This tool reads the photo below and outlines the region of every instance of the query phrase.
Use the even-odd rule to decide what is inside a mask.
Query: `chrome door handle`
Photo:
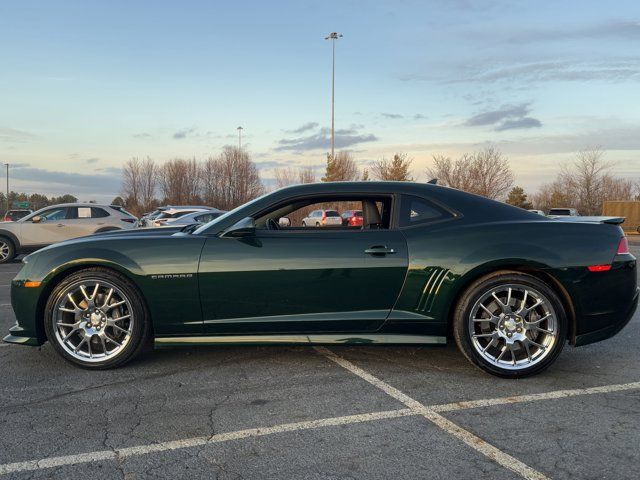
[[[57,227],[63,227],[66,225],[62,224],[57,224]]]
[[[375,256],[384,256],[388,254],[395,254],[396,250],[392,248],[388,248],[385,246],[372,246],[364,251],[364,253]]]

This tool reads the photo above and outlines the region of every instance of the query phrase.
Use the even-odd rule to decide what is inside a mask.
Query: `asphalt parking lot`
[[[71,366],[58,357],[48,344],[39,349],[3,344],[0,348],[0,473],[3,478],[220,478],[362,479],[381,478],[527,478],[636,479],[640,474],[640,317],[639,313],[619,335],[600,344],[566,349],[546,373],[519,381],[497,379],[472,367],[454,347],[279,347],[233,346],[154,351],[126,367],[114,371],[89,372]],[[0,265],[0,331],[3,335],[15,321],[9,301],[9,283],[21,264]],[[640,241],[632,237],[631,250],[640,256]]]

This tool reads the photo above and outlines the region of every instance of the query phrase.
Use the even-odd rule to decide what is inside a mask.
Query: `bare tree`
[[[434,165],[427,170],[427,174],[432,178],[437,178],[440,183],[448,186],[494,199],[504,198],[514,183],[514,177],[507,158],[503,156],[501,152],[493,147],[488,147],[481,151],[463,155],[455,162],[443,155],[433,155]]]
[[[123,196],[126,200],[127,206],[133,210],[138,209],[140,205],[141,181],[141,162],[137,157],[133,157],[124,164],[122,175],[123,180],[122,191]]]
[[[327,164],[325,176],[321,180],[325,182],[334,181],[357,181],[360,177],[358,168],[351,154],[343,151],[339,153],[332,158],[330,154],[327,157]]]
[[[286,186],[298,184],[313,183],[316,181],[315,174],[310,167],[301,167],[297,168],[291,167],[279,168],[274,170],[275,179],[277,188],[281,188]]]
[[[251,160],[248,151],[227,145],[220,155],[214,158],[210,158],[200,167],[200,174],[202,178],[202,191],[204,199],[208,204],[224,210],[232,209],[262,194],[264,190],[257,167]]]
[[[164,164],[157,170],[158,182],[160,190],[166,203],[181,205],[179,204],[199,203],[200,199],[198,195],[199,189],[199,183],[198,168],[196,160],[173,159]]]
[[[414,181],[410,169],[412,161],[407,155],[406,153],[395,153],[392,160],[388,160],[384,157],[380,160],[376,161],[371,168],[372,173],[374,177],[380,180],[393,181]]]
[[[576,204],[563,184],[559,179],[555,181],[541,186],[537,193],[532,196],[533,205],[535,209],[541,210],[547,213],[552,208],[560,207],[573,208],[577,208],[577,204]]]
[[[157,202],[155,198],[157,187],[157,168],[154,162],[151,158],[148,157],[140,163],[140,184],[139,199],[140,205],[144,211],[149,211],[154,207]]]

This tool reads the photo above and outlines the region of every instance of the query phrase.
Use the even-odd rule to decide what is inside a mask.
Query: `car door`
[[[69,226],[69,207],[53,207],[44,211],[39,214],[40,222],[34,222],[30,219],[21,222],[20,229],[20,241],[22,246],[31,248],[48,245],[64,240],[68,238],[67,230]]]
[[[199,282],[205,334],[263,334],[321,332],[368,332],[377,330],[384,322],[398,297],[407,271],[408,259],[406,241],[399,230],[358,230],[300,229],[295,231],[281,230],[257,230],[254,236],[240,238],[208,237],[202,252],[199,270]]]
[[[109,225],[109,215],[103,208],[88,206],[69,207],[67,228],[65,231],[68,239],[91,235],[101,228]]]

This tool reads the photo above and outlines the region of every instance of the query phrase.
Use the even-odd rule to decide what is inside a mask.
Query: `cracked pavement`
[[[316,353],[311,347],[229,346],[154,351],[119,370],[92,372],[78,369],[62,361],[46,343],[41,349],[15,346],[0,347],[0,464],[138,446],[273,425],[403,408],[397,401]],[[415,416],[275,434],[181,449],[10,474],[2,478],[112,478],[143,479],[184,477],[226,479],[271,478],[351,479],[378,478],[520,478],[424,420]],[[502,405],[444,413],[448,419],[551,478],[637,478],[640,459],[640,390],[617,392],[512,405]],[[612,340],[574,349],[567,346],[556,363],[546,373],[514,382],[491,377],[473,368],[454,347],[380,346],[331,347],[331,350],[426,405],[640,381],[640,314]],[[14,321],[8,287],[0,287],[0,331],[4,334]],[[21,265],[0,265],[0,284],[7,284]],[[640,256],[640,240],[630,238],[632,253]]]

